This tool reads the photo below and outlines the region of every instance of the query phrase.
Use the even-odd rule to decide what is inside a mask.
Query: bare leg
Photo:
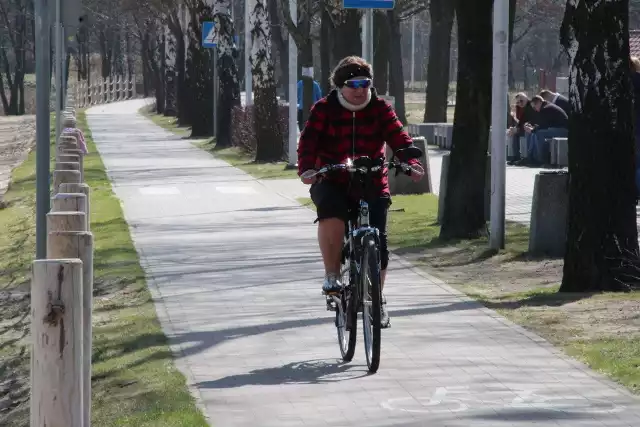
[[[318,232],[318,239],[326,273],[339,275],[343,243],[343,239],[345,231],[345,224],[341,219],[335,218],[330,218],[319,221]]]
[[[381,270],[380,283],[381,281],[381,290],[384,290],[384,286],[386,277],[387,270],[385,269],[386,270]]]

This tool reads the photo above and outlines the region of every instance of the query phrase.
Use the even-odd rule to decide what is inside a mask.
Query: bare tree
[[[255,105],[253,114],[255,131],[257,142],[256,161],[265,162],[280,161],[283,157],[283,138],[279,123],[274,67],[272,53],[271,30],[266,0],[250,0],[250,20],[252,40],[251,63],[255,101]]]
[[[455,14],[455,2],[451,0],[430,0],[429,8],[431,23],[431,27],[429,39],[429,58],[427,76],[426,99],[424,122],[447,122],[447,116],[450,62],[451,35]]]
[[[240,92],[239,87],[238,72],[235,60],[237,56],[237,49],[233,40],[234,29],[230,14],[231,4],[231,0],[216,0],[213,12],[216,25],[219,57],[218,62],[218,73],[220,81],[220,86],[218,108],[216,120],[217,120],[216,148],[221,148],[231,146],[231,112],[233,107],[240,104]]]
[[[636,222],[635,189],[633,94],[630,81],[629,46],[629,0],[612,0],[604,2],[594,0],[568,1],[562,25],[561,40],[571,59],[570,80],[570,99],[572,107],[569,124],[569,166],[570,180],[569,221],[563,278],[560,291],[574,292],[627,290],[638,285],[639,248]]]
[[[6,115],[21,115],[25,113],[24,85],[26,50],[29,34],[27,26],[27,15],[31,10],[31,4],[29,0],[0,0],[0,20],[3,24],[4,29],[0,31],[0,99]],[[7,98],[7,88],[9,93]]]
[[[459,47],[459,66],[457,82],[456,103],[450,164],[447,177],[447,191],[445,197],[445,211],[440,234],[442,238],[461,238],[478,237],[486,231],[485,210],[485,199],[486,155],[488,147],[491,107],[492,43],[492,8],[493,0],[477,0],[471,3],[464,0],[455,0],[458,27]]]

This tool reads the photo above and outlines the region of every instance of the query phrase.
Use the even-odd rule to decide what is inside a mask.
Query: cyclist
[[[358,56],[350,56],[341,60],[333,71],[330,81],[334,87],[326,97],[320,99],[312,108],[307,122],[301,134],[298,147],[298,175],[315,170],[327,164],[344,163],[348,157],[353,159],[363,155],[377,160],[385,157],[385,142],[395,151],[412,145],[412,140],[403,127],[391,105],[378,96],[372,85],[373,76],[371,65]],[[356,196],[349,189],[349,176],[347,172],[340,171],[328,174],[321,178],[301,178],[305,184],[311,184],[310,195],[317,209],[318,239],[325,269],[325,277],[322,289],[325,294],[337,293],[341,290],[340,273],[343,240],[350,202]],[[371,225],[379,229],[380,237],[381,287],[383,287],[389,256],[386,230],[388,209],[391,201],[388,183],[388,169],[373,176],[372,189],[373,193],[367,197]],[[386,308],[386,300],[383,296],[381,319],[382,328],[389,327],[389,318]],[[418,159],[410,159],[408,164],[423,172]],[[422,174],[414,173],[410,176],[415,181],[421,180]]]

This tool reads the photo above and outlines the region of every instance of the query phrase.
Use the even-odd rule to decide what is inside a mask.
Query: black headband
[[[343,66],[337,69],[334,74],[333,81],[336,87],[343,87],[346,81],[355,77],[366,77],[372,79],[373,77],[371,72],[370,67],[365,67],[358,64],[352,63]]]

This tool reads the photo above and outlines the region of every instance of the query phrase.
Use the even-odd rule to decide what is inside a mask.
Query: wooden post
[[[32,341],[31,364],[31,390],[30,415],[32,427],[58,426],[73,427],[83,427],[82,414],[83,410],[82,357],[82,280],[83,268],[81,259],[59,259],[57,260],[35,260],[32,265],[31,300],[31,331]]]
[[[52,205],[51,212],[81,212],[86,214],[86,196],[81,193],[65,193],[59,192],[52,197]]]
[[[49,212],[47,215],[47,228],[48,232],[59,231],[86,231],[86,215],[81,212],[73,212],[66,211],[62,212]]]
[[[79,163],[79,158],[77,155],[71,154],[63,154],[59,156],[59,161],[62,162],[72,162]]]
[[[64,134],[59,137],[60,141],[60,144],[65,145],[67,144],[77,146],[77,142],[76,137],[72,135]]]
[[[82,283],[82,346],[83,350],[82,363],[83,407],[83,418],[85,427],[89,427],[91,418],[91,383],[92,349],[92,308],[93,286],[93,235],[88,232],[62,231],[56,231],[48,233],[47,248],[47,258],[52,259],[78,258],[83,262]]]
[[[66,147],[63,151],[63,155],[74,155],[78,156],[78,158],[80,166],[81,182],[84,182],[84,157],[85,153],[80,149],[76,148],[72,148],[66,149]]]
[[[57,149],[57,155],[67,154],[67,150],[73,150],[78,148],[77,141],[75,137],[67,135],[63,135],[59,137],[59,141]]]
[[[60,184],[65,183],[81,183],[81,175],[79,171],[71,170],[55,170],[53,173],[53,194],[58,193]]]
[[[86,212],[86,230],[89,231],[90,229],[90,216],[91,212],[90,207],[90,188],[87,184],[81,183],[64,183],[60,185],[59,192],[62,193],[81,193],[86,196],[85,200]]]
[[[69,170],[80,171],[80,166],[79,162],[64,162],[60,160],[56,163],[55,169],[56,167],[56,170]]]

